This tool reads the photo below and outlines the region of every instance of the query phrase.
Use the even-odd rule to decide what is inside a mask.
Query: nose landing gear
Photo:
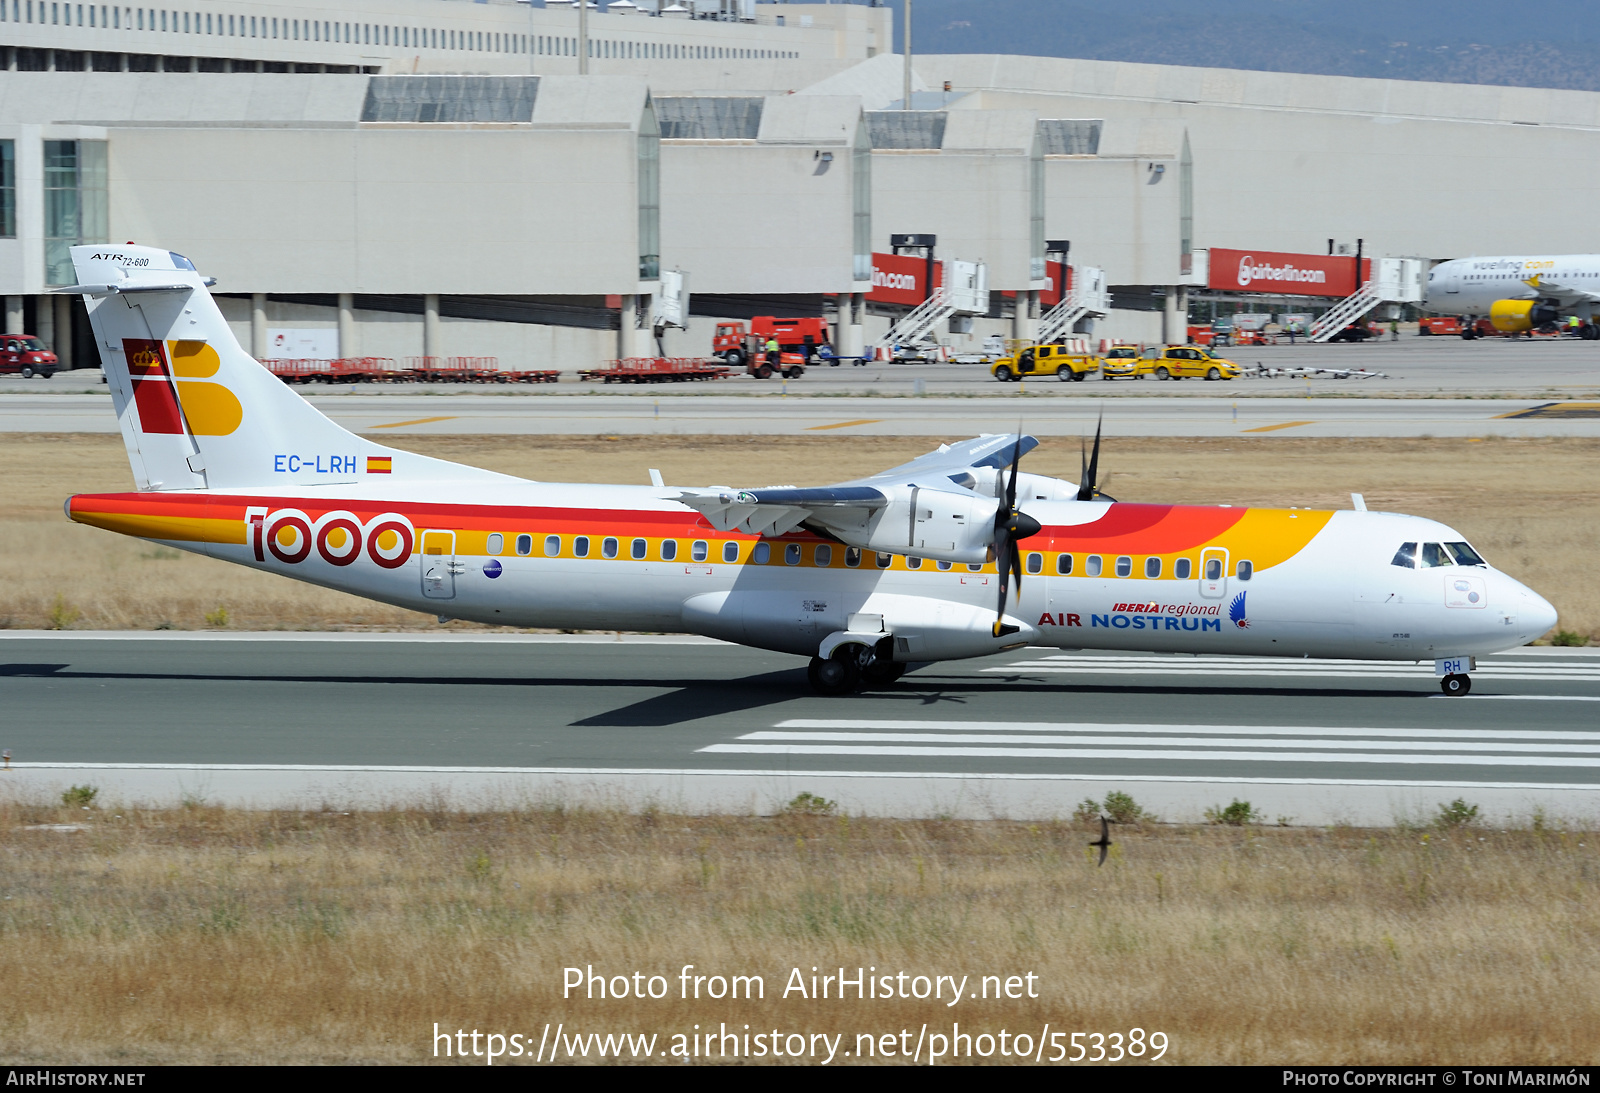
[[[1466,674],[1457,673],[1443,676],[1440,682],[1442,692],[1448,696],[1464,696],[1470,693],[1471,687],[1471,677]]]

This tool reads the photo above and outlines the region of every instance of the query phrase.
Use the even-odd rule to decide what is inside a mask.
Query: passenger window
[[[576,557],[583,558],[588,556],[590,547],[590,539],[586,536],[575,537],[573,551]]]
[[[860,565],[862,557],[862,552],[860,548],[852,547],[847,547],[845,552],[844,559],[846,567],[855,568]]]
[[[1174,576],[1176,579],[1183,580],[1189,579],[1191,575],[1191,560],[1186,558],[1180,558],[1175,561],[1174,570]]]
[[[677,551],[677,545],[676,540],[662,540],[660,549],[662,559],[666,561],[671,561],[675,559]]]
[[[770,544],[764,541],[757,543],[753,549],[750,560],[754,564],[762,565],[767,564],[770,558]]]
[[[486,551],[489,555],[498,555],[502,553],[504,548],[504,538],[502,533],[490,533],[487,538]]]
[[[1042,554],[1034,552],[1030,552],[1026,557],[1026,572],[1030,574],[1037,574],[1042,572],[1043,564]]]
[[[645,559],[647,552],[647,541],[642,538],[636,538],[632,540],[630,551],[632,558],[636,560]]]
[[[527,534],[517,535],[515,543],[516,553],[524,556],[532,553],[532,536]]]
[[[602,549],[602,554],[604,558],[611,559],[617,556],[619,547],[618,540],[613,537],[607,537],[603,540]]]
[[[1417,542],[1407,542],[1402,544],[1392,560],[1392,565],[1404,568],[1415,568],[1415,558],[1417,547]]]
[[[1452,560],[1440,543],[1423,543],[1421,553],[1421,563],[1420,568],[1426,568],[1446,566],[1452,564]]]
[[[1096,577],[1101,575],[1102,571],[1102,558],[1098,555],[1089,555],[1086,559],[1085,571],[1087,576]]]
[[[952,569],[952,562],[941,560],[936,563],[936,568],[940,571],[948,571]]]
[[[1448,550],[1453,554],[1458,565],[1486,567],[1486,562],[1466,542],[1447,543]]]
[[[877,551],[876,556],[876,566],[880,569],[887,569],[892,564],[893,556],[894,555]]]
[[[738,561],[739,555],[739,544],[735,541],[726,541],[723,546],[722,555],[724,563],[732,563]]]
[[[1240,581],[1249,581],[1253,575],[1253,562],[1246,560],[1242,560],[1237,563],[1236,573],[1237,577]]]
[[[967,569],[971,572],[981,572],[983,568],[983,563],[967,563]]]
[[[1222,579],[1222,560],[1218,558],[1210,558],[1205,560],[1205,579],[1209,581],[1216,581]]]
[[[824,544],[816,547],[814,553],[814,564],[818,567],[825,568],[831,566],[832,547],[828,545]]]
[[[908,569],[920,569],[922,564],[922,559],[918,557],[907,557],[906,562]]]
[[[1058,574],[1065,575],[1071,574],[1073,570],[1073,555],[1064,553],[1057,555],[1056,564],[1056,571]]]
[[[561,546],[561,540],[559,536],[549,534],[544,541],[544,552],[547,557],[555,557],[560,554]],[[518,548],[518,553],[524,553],[521,537],[519,537]],[[531,540],[527,549],[531,553]]]
[[[786,545],[785,550],[785,564],[792,566],[800,564],[801,559],[802,549],[799,543],[791,543]]]
[[[1161,558],[1153,557],[1146,558],[1144,569],[1144,574],[1146,578],[1153,579],[1157,579],[1161,576],[1162,566]]]
[[[700,540],[692,542],[691,553],[691,560],[698,562],[703,562],[707,560],[708,556],[708,545],[706,541]]]
[[[1132,570],[1131,557],[1127,556],[1118,556],[1115,562],[1115,575],[1118,577],[1127,577],[1131,575]]]

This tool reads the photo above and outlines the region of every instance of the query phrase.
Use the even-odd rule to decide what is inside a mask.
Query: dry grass
[[[529,808],[496,812],[250,813],[209,808],[95,812],[0,804],[0,939],[7,969],[0,997],[0,1053],[9,1063],[414,1062],[430,1059],[432,1026],[535,1034],[549,1021],[577,1031],[672,1033],[718,1025],[847,1034],[947,1029],[957,1019],[966,1032],[1159,1029],[1172,1037],[1166,1061],[1184,1063],[1578,1064],[1595,1062],[1600,1008],[1600,869],[1591,833],[1535,831],[1124,827],[1104,869],[1092,867],[1080,825],[848,819],[830,816],[703,817]],[[933,974],[1037,974],[1040,997],[1015,1001],[805,1001],[778,997],[791,967]],[[662,974],[673,991],[663,1002],[561,1000],[562,968],[591,964],[608,974]],[[762,974],[766,1001],[677,1001],[678,970],[687,963],[703,974]],[[80,821],[81,834],[24,830],[24,824]]]
[[[1435,517],[1461,530],[1492,560],[1547,596],[1561,611],[1560,627],[1600,637],[1600,587],[1592,580],[1592,544],[1600,519],[1600,441],[1589,439],[1484,439],[1317,440],[1281,438],[1161,439],[1116,439],[1107,445],[1108,491],[1127,500],[1348,507],[1350,491],[1363,492],[1369,507]],[[132,486],[120,439],[114,436],[0,434],[0,460],[8,468],[5,509],[0,514],[0,555],[13,575],[0,592],[0,626],[25,627],[68,625],[86,628],[205,628],[205,615],[225,606],[231,627],[242,629],[434,627],[430,618],[193,556],[172,552],[63,521],[59,506],[70,493],[126,490]],[[387,437],[383,440],[429,454],[547,480],[647,482],[647,467],[662,468],[668,482],[692,484],[824,483],[858,476],[928,451],[935,439],[868,437]],[[1076,479],[1079,455],[1071,442],[1047,441],[1027,461],[1028,470]]]

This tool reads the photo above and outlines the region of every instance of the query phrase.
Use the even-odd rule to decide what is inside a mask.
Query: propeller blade
[[[999,495],[999,476],[996,477],[998,501],[995,521],[993,551],[999,579],[997,614],[992,630],[994,637],[999,637],[1018,632],[1019,628],[1003,622],[1009,587],[1014,574],[1020,597],[1022,568],[1019,549],[1016,542],[1018,529],[1031,525],[1030,535],[1040,529],[1037,522],[1019,513],[1016,508],[1016,492],[1021,454],[1021,430],[1014,447],[1009,476],[1003,495]]]
[[[1105,496],[1097,489],[1098,461],[1100,452],[1103,418],[1103,411],[1098,422],[1092,452],[1081,477],[1077,500],[1084,501],[1094,500],[1098,496]]]

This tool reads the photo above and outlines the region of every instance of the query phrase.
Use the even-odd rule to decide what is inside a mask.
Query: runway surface
[[[1484,437],[1600,436],[1600,403],[1527,399],[1187,398],[977,398],[757,397],[707,393],[691,398],[641,398],[608,390],[590,397],[384,394],[312,395],[311,401],[343,427],[376,438],[422,434],[533,435],[864,435],[965,436],[1022,429],[1040,436],[1091,435],[1102,412],[1107,436]],[[117,432],[117,426],[108,395],[76,395],[0,397],[0,432]]]
[[[399,798],[430,792],[528,794],[582,792],[636,805],[646,796],[693,807],[773,808],[802,790],[836,796],[855,810],[907,814],[1064,815],[1083,797],[1125,787],[1172,818],[1198,818],[1199,809],[1237,795],[1298,822],[1384,822],[1457,796],[1509,813],[1587,814],[1600,804],[1600,655],[1584,650],[1529,649],[1483,660],[1468,698],[1444,698],[1428,665],[1020,650],[1005,657],[925,666],[884,691],[831,700],[810,693],[800,659],[694,639],[542,635],[11,635],[0,636],[0,744],[14,753],[13,789],[51,787],[86,780],[134,797],[208,796],[242,803]]]

